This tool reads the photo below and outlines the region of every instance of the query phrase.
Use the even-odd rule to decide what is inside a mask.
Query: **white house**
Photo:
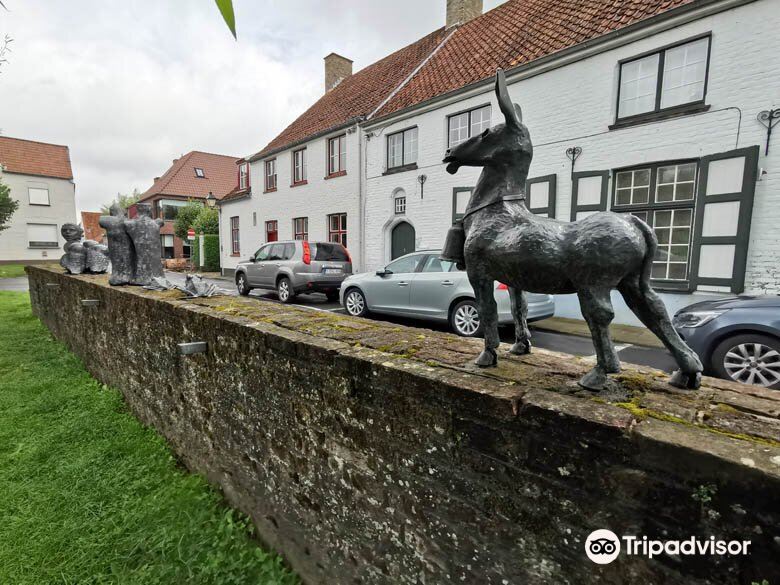
[[[513,0],[461,26],[406,84],[370,119],[362,123],[366,155],[365,184],[365,269],[376,269],[407,249],[411,237],[417,249],[442,247],[447,229],[463,212],[480,170],[464,168],[451,177],[441,162],[447,148],[503,121],[492,91],[495,67],[506,68],[511,97],[521,106],[535,146],[527,190],[532,211],[568,221],[605,209],[639,215],[654,227],[661,247],[653,267],[653,283],[671,311],[707,295],[745,292],[780,293],[780,243],[775,230],[780,220],[780,144],[771,144],[766,155],[767,128],[757,120],[760,112],[780,107],[780,78],[771,74],[773,57],[780,49],[780,14],[773,0],[571,2],[564,22],[559,12],[545,12],[543,4]],[[556,315],[581,318],[575,295],[558,296]],[[615,294],[616,323],[639,323]],[[407,144],[406,135],[414,135],[414,153],[398,155],[399,143]],[[466,4],[482,7],[479,0],[463,0]]]
[[[0,181],[10,187],[10,196],[20,204],[11,219],[10,228],[0,232],[0,263],[21,262],[25,263],[58,260],[65,241],[59,232],[64,223],[77,223],[75,196],[75,186],[68,147],[8,137],[0,136]]]

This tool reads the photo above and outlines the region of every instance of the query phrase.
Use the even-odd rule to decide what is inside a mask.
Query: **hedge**
[[[193,267],[195,271],[201,270],[205,272],[216,272],[220,271],[220,253],[219,236],[215,234],[197,235],[193,243],[192,256]],[[204,238],[204,253],[205,259],[204,266],[201,268],[199,255],[200,251],[200,238]]]

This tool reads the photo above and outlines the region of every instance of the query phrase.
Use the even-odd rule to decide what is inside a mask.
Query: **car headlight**
[[[726,312],[726,310],[719,311],[702,311],[682,312],[675,315],[673,323],[675,327],[693,328],[702,326]]]

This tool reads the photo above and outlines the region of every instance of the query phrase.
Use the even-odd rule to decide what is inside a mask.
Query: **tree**
[[[116,202],[125,210],[140,200],[141,194],[136,187],[131,194],[125,194],[117,193],[116,198],[106,205],[101,206],[101,213],[108,216],[110,213],[110,207]]]
[[[205,206],[201,210],[194,222],[193,227],[197,234],[219,234],[219,214],[216,208]]]
[[[11,218],[17,209],[19,205],[18,201],[11,199],[10,194],[10,188],[6,185],[0,182],[0,233],[10,227],[10,222]]]
[[[197,218],[203,209],[203,205],[193,201],[189,201],[186,205],[179,208],[174,223],[174,234],[181,239],[186,240],[188,231],[194,224]]]

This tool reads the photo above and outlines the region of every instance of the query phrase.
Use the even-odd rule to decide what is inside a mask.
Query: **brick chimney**
[[[333,89],[342,81],[346,78],[352,75],[352,69],[353,61],[346,58],[335,53],[331,53],[324,58],[325,70],[325,91],[326,93]]]
[[[449,29],[455,26],[463,24],[481,15],[483,11],[483,0],[446,0],[446,28]]]

